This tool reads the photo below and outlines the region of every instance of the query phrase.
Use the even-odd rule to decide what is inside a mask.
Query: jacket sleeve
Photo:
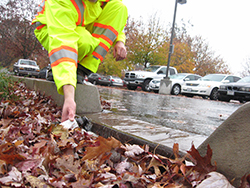
[[[47,0],[45,6],[45,12],[49,36],[49,56],[51,63],[52,70],[55,83],[59,94],[63,94],[62,86],[68,84],[72,85],[76,88],[76,73],[78,57],[77,47],[77,43],[79,36],[75,30],[76,26],[76,20],[78,16],[76,11],[71,1],[59,0]]]

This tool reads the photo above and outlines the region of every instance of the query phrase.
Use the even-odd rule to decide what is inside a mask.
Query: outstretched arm
[[[75,90],[74,86],[70,85],[65,85],[63,86],[64,98],[64,102],[63,106],[61,122],[65,121],[69,119],[69,120],[74,121],[76,109],[76,104],[74,99],[75,95]]]

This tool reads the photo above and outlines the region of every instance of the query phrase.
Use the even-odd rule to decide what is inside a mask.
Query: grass
[[[12,100],[16,98],[13,91],[13,86],[15,83],[12,75],[9,74],[7,70],[1,67],[0,68],[0,96],[1,100]]]

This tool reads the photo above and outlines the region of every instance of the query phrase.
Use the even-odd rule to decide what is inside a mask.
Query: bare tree
[[[243,69],[243,70],[244,71],[240,72],[240,76],[242,77],[249,76],[250,74],[250,58],[247,58],[245,62],[241,64]]]
[[[38,56],[44,56],[44,59],[46,59],[47,53],[46,51],[42,50],[42,47],[36,38],[34,34],[34,29],[31,23],[32,18],[33,18],[36,11],[36,7],[38,7],[38,4],[36,0],[21,0],[17,1],[13,0],[9,0],[7,4],[0,5],[0,25],[1,23],[0,32],[0,49],[1,53],[0,62],[3,67],[11,67],[14,62],[20,58],[29,59],[39,59]]]

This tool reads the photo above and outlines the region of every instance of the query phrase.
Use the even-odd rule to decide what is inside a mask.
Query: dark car
[[[50,65],[47,67],[48,69],[46,76],[46,80],[49,81],[54,81],[51,67]]]
[[[98,84],[99,84],[99,80],[103,77],[99,74],[97,73],[91,73],[88,77],[87,81],[95,85]]]
[[[247,101],[250,101],[250,76],[247,76],[234,83],[230,83],[221,85],[218,91],[218,100],[223,101],[229,102],[231,100],[237,100],[243,103]]]
[[[38,76],[38,78],[41,78],[46,79],[48,72],[49,69],[47,65],[46,67],[42,68],[39,73]]]
[[[100,78],[102,79],[99,79],[98,83],[99,85],[112,86],[121,86],[122,88],[123,84],[123,80],[120,78],[116,76],[112,76],[108,75],[109,76],[104,76]]]

